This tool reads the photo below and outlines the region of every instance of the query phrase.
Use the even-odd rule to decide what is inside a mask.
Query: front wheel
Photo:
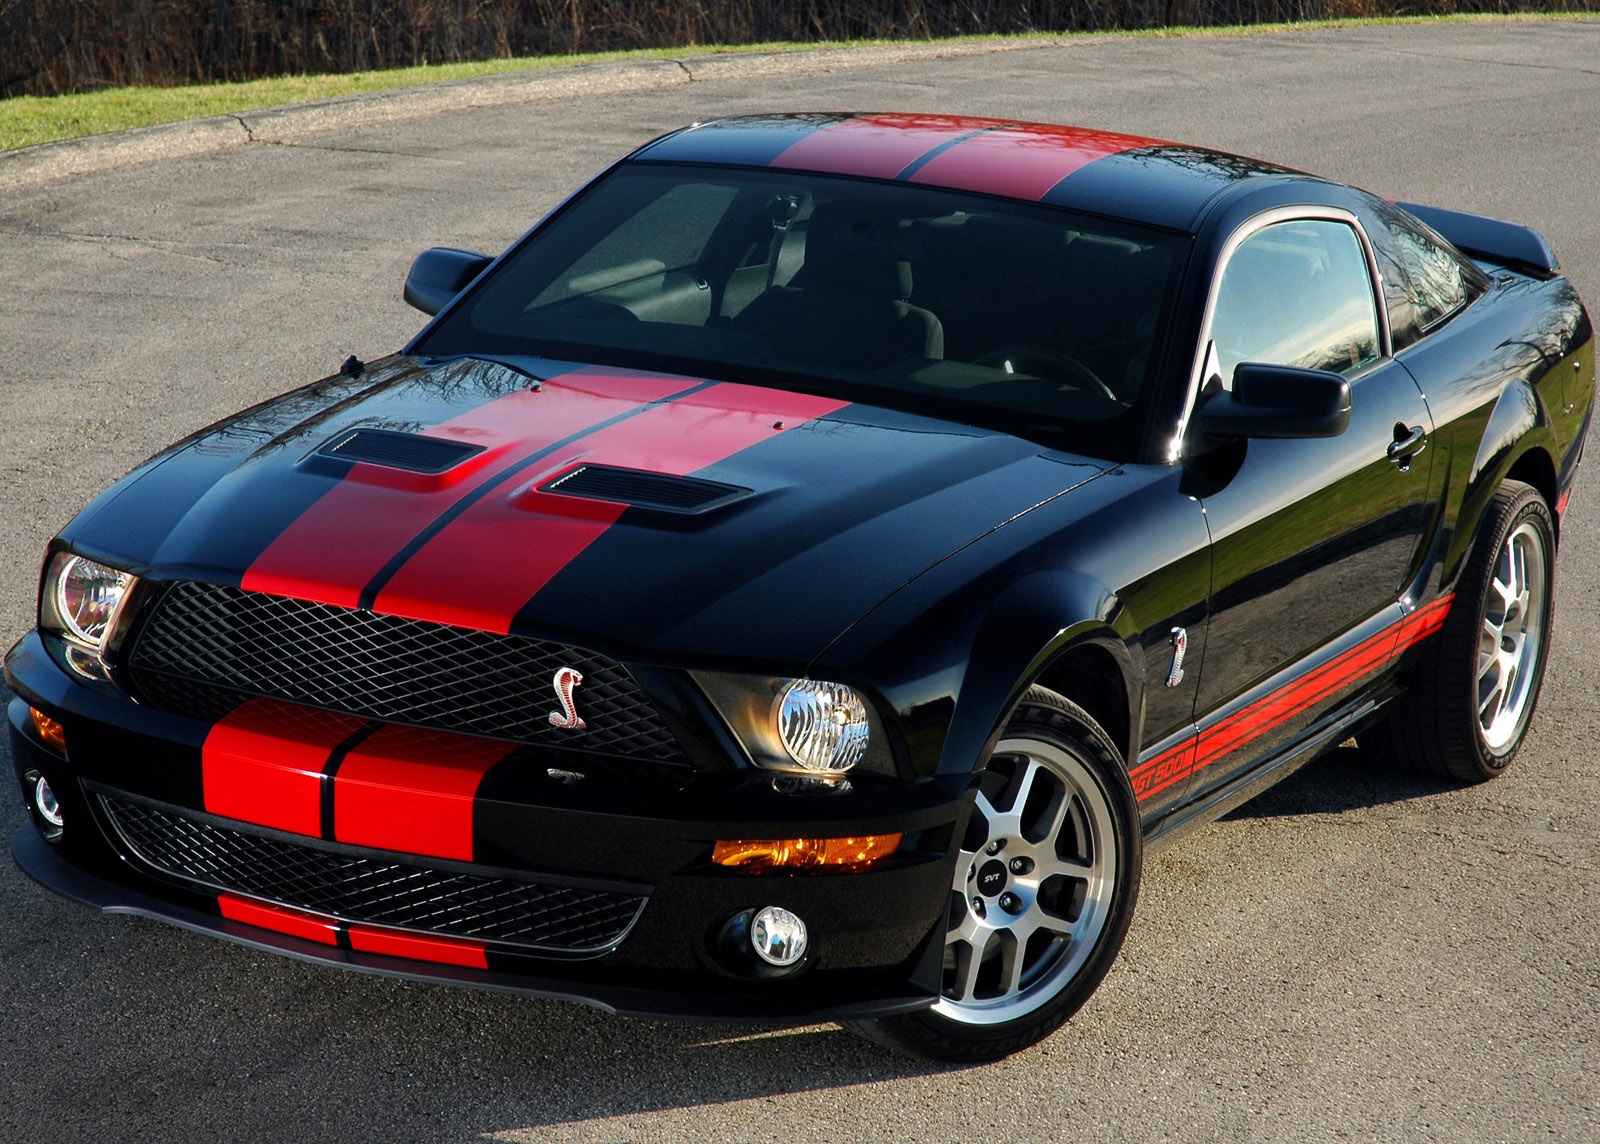
[[[976,1061],[1000,1058],[1044,1038],[1066,1021],[1098,986],[1121,947],[1136,902],[1142,855],[1136,806],[1118,750],[1086,712],[1057,694],[1035,686],[1023,696],[979,777],[974,809],[956,863],[948,915],[941,998],[929,1009],[905,1015],[845,1023],[848,1028],[898,1051],[933,1060]]]
[[[1482,782],[1501,774],[1513,759],[1530,725],[1545,671],[1553,600],[1555,545],[1552,517],[1540,493],[1525,484],[1509,481],[1496,491],[1486,510],[1474,549],[1462,572],[1446,621],[1420,664],[1415,684],[1384,722],[1358,736],[1363,750],[1381,763],[1468,782]]]

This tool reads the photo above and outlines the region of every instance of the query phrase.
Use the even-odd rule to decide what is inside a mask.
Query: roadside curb
[[[190,156],[251,144],[293,145],[306,136],[337,129],[350,129],[456,111],[808,71],[825,72],[895,63],[1063,47],[1073,41],[1063,38],[1021,38],[843,48],[794,49],[755,53],[711,53],[696,57],[633,59],[535,69],[357,94],[49,143],[0,154],[0,189],[15,189],[132,165]]]

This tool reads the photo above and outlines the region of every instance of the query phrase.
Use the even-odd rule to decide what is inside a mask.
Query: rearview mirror
[[[428,315],[436,314],[478,276],[493,260],[492,256],[449,248],[433,248],[418,255],[412,265],[404,286],[404,301]]]
[[[1351,395],[1348,381],[1334,373],[1273,364],[1241,363],[1236,367],[1231,391],[1220,391],[1207,398],[1198,410],[1197,427],[1210,436],[1226,438],[1314,438],[1339,436],[1348,426],[1351,413]]]

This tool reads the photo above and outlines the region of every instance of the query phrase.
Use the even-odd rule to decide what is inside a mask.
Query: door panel
[[[1434,512],[1429,477],[1433,456],[1425,447],[1433,429],[1420,391],[1400,364],[1388,360],[1353,381],[1350,427],[1339,437],[1308,440],[1253,440],[1244,445],[1237,473],[1204,500],[1213,542],[1213,600],[1204,672],[1198,699],[1201,724],[1271,677],[1383,614],[1399,619],[1394,609],[1416,572]],[[1342,687],[1308,693],[1304,703],[1249,738],[1199,761],[1234,771],[1279,745],[1344,694]],[[1419,453],[1390,459],[1389,452],[1398,439],[1425,446]]]

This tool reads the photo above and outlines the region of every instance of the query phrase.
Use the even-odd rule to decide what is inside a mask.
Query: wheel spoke
[[[1098,866],[1092,855],[1086,860],[1081,860],[1075,857],[1063,858],[1052,852],[1038,858],[1034,878],[1042,884],[1049,877],[1058,875],[1078,879],[1087,880],[1093,878],[1098,872]]]
[[[1479,715],[1480,725],[1485,728],[1492,727],[1500,715],[1506,692],[1497,671],[1486,696],[1480,687]]]
[[[983,946],[968,942],[963,942],[956,946],[956,973],[955,994],[957,1000],[971,1000],[975,994],[983,960],[982,956]]]
[[[1002,934],[1001,939],[1001,964],[1000,979],[1003,990],[1008,994],[1017,992],[1021,986],[1021,979],[1025,968],[1026,938],[1014,930],[1011,934]]]
[[[1012,816],[1019,818],[1031,795],[1035,784],[1039,779],[1042,769],[1036,760],[1030,758],[1026,760],[1021,778],[1015,783],[1015,794],[1010,803],[1009,812]]]

